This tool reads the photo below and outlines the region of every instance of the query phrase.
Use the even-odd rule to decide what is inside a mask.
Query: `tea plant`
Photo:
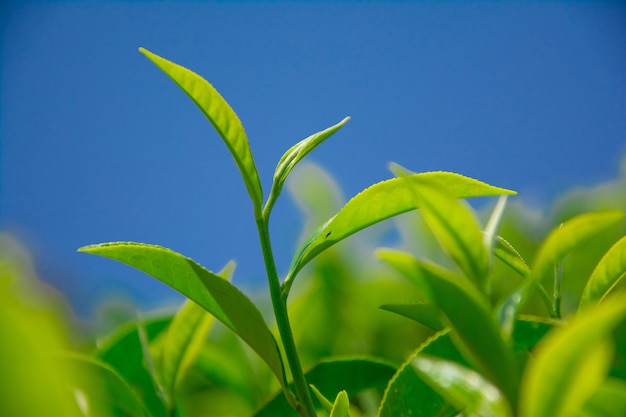
[[[75,355],[67,359],[95,374],[104,387],[98,391],[82,384],[79,390],[95,404],[105,404],[110,415],[143,415],[153,417],[195,414],[179,394],[196,367],[202,367],[241,391],[249,404],[259,404],[257,394],[251,393],[247,376],[261,373],[242,349],[229,345],[230,360],[238,363],[229,368],[229,359],[219,362],[206,351],[205,338],[215,319],[236,335],[265,363],[281,390],[273,396],[264,392],[255,416],[377,415],[382,416],[589,416],[622,415],[626,412],[626,381],[613,359],[625,357],[623,337],[613,335],[626,314],[626,298],[616,289],[626,270],[626,237],[618,241],[597,264],[580,298],[580,310],[567,318],[562,308],[563,261],[573,250],[621,221],[624,213],[614,210],[584,214],[566,221],[544,240],[531,267],[498,232],[508,196],[516,193],[450,172],[413,173],[393,164],[394,178],[374,184],[351,199],[332,217],[312,233],[297,250],[285,278],[281,280],[276,270],[269,233],[270,215],[290,172],[306,155],[344,126],[349,118],[304,139],[286,151],[277,164],[270,193],[265,198],[245,131],[238,117],[212,85],[194,72],[141,48],[141,52],[176,83],[191,98],[209,120],[229,150],[241,174],[252,203],[278,336],[271,330],[257,306],[228,280],[235,264],[228,264],[221,272],[213,273],[189,258],[160,246],[131,242],[114,242],[87,246],[78,250],[113,259],[139,269],[177,290],[189,299],[172,318],[142,319],[117,331],[90,356]],[[420,301],[412,304],[386,304],[382,308],[417,321],[432,330],[431,335],[399,368],[377,358],[326,358],[305,373],[288,310],[289,292],[304,266],[337,243],[374,224],[417,208],[452,262],[445,267],[398,250],[380,249],[377,256],[416,286]],[[500,196],[486,227],[482,228],[473,209],[460,199],[480,196]],[[494,291],[502,277],[492,274],[496,260],[510,266],[508,278],[518,275],[514,289],[501,296]],[[369,396],[376,404],[367,406],[362,393],[384,388],[384,397]],[[525,309],[535,304],[538,296],[548,314],[528,313]],[[231,403],[231,414],[236,416],[239,403]]]

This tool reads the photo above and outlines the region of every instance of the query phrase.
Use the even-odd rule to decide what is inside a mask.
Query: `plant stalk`
[[[281,287],[271,247],[269,232],[269,216],[262,216],[256,220],[267,275],[272,303],[278,329],[283,345],[295,387],[297,397],[299,404],[297,411],[302,417],[316,417],[315,408],[313,404],[308,386],[302,368],[295,344],[287,311],[287,305],[281,294]]]

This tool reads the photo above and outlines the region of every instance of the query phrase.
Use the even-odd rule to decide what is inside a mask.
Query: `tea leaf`
[[[242,176],[254,206],[256,218],[260,218],[263,197],[261,184],[245,131],[238,117],[231,107],[213,86],[201,76],[186,68],[159,56],[143,48],[138,48],[141,52],[175,82],[192,100],[209,120],[224,142],[233,156]]]
[[[285,293],[288,293],[293,280],[302,267],[324,250],[351,235],[371,225],[399,214],[416,209],[416,202],[411,188],[404,178],[395,178],[372,185],[354,197],[333,217],[311,234],[299,248],[292,261],[285,283]],[[461,198],[510,194],[515,194],[515,192],[487,184],[458,174],[447,172],[428,172],[409,175],[409,180],[416,185],[426,184],[436,188],[445,189],[452,197]]]
[[[350,417],[349,408],[349,399],[347,394],[345,390],[338,393],[336,398],[331,411],[330,417]]]
[[[426,222],[445,250],[454,260],[464,273],[481,288],[485,288],[489,263],[489,258],[478,222],[473,212],[466,203],[458,200],[437,188],[424,184],[414,184],[413,189],[417,203]]]
[[[140,399],[132,388],[113,367],[101,361],[85,355],[74,353],[70,354],[64,354],[61,358],[70,364],[72,369],[79,371],[72,374],[73,379],[72,384],[74,389],[80,391],[82,395],[86,396],[90,413],[104,412],[107,415],[150,416],[149,410],[145,409]]]
[[[438,307],[432,304],[426,303],[417,303],[415,304],[389,304],[380,306],[381,309],[395,313],[413,320],[435,331],[442,331],[445,327],[441,322],[439,317],[441,313]]]
[[[520,394],[520,417],[564,417],[574,415],[593,394],[607,375],[612,355],[611,345],[608,343],[611,332],[626,315],[626,305],[624,297],[612,297],[603,303],[588,309],[579,311],[572,321],[567,325],[550,331],[534,349],[535,360],[529,363],[524,374]]]
[[[554,268],[569,252],[598,234],[619,220],[624,217],[624,213],[617,210],[581,214],[565,222],[551,232],[541,245],[535,258],[530,277],[531,282],[538,283],[544,282],[554,274]]]
[[[412,365],[413,359],[422,354],[428,354],[463,364],[467,364],[450,338],[449,329],[436,334],[421,345],[411,357],[400,367],[387,387],[379,410],[378,417],[451,417],[457,415],[457,411],[450,405],[419,376]]]
[[[504,417],[513,416],[510,406],[498,389],[476,372],[453,362],[425,355],[420,354],[412,360],[412,366],[423,379],[436,391],[457,409],[462,410],[463,415],[469,417]]]
[[[609,378],[597,389],[588,401],[584,404],[581,414],[582,417],[607,417],[622,416],[626,415],[626,382],[613,378]]]
[[[626,237],[624,237],[614,244],[598,263],[586,285],[580,300],[579,308],[583,308],[594,302],[602,300],[621,280],[626,274]]]
[[[539,341],[554,327],[562,324],[562,322],[542,317],[524,315],[517,318],[514,325],[512,336],[513,347],[515,351],[529,351],[534,348]]]
[[[505,196],[500,196],[493,211],[485,228],[484,235],[484,241],[486,250],[490,257],[498,239],[498,231],[500,227],[506,204],[508,196],[504,195]]]
[[[83,247],[79,251],[98,255],[119,261],[142,271],[167,284],[198,304],[242,338],[266,363],[285,388],[283,366],[276,342],[259,311],[247,297],[229,282],[204,268],[191,259],[163,247],[130,242],[114,242]]]
[[[504,342],[500,334],[499,326],[491,314],[489,307],[489,303],[483,295],[464,278],[435,265],[417,260],[407,255],[403,258],[398,256],[393,258],[385,256],[387,252],[379,252],[380,257],[394,267],[394,262],[413,263],[415,273],[405,276],[410,280],[418,279],[420,283],[427,282],[430,288],[429,295],[433,303],[441,309],[454,332],[452,336],[460,351],[466,355],[507,397],[512,405],[515,405],[518,380],[517,367],[511,352]],[[406,271],[409,269],[403,266],[402,270]]]
[[[274,175],[273,183],[265,210],[268,213],[281,191],[287,177],[296,164],[300,161],[310,152],[316,147],[331,136],[350,120],[350,117],[346,117],[341,122],[322,131],[316,133],[310,136],[293,146],[282,156],[277,165]]]
[[[506,240],[500,236],[496,236],[494,249],[494,253],[497,257],[520,275],[525,278],[529,275],[530,269],[528,265],[515,248]]]
[[[176,388],[180,378],[184,375],[203,345],[207,334],[213,322],[214,317],[196,303],[190,300],[186,300],[173,319],[167,330],[163,344],[161,358],[161,375],[164,388],[169,398],[174,399]],[[230,278],[235,265],[232,261],[217,275],[226,279]]]
[[[378,360],[363,358],[356,359],[333,359],[323,360],[305,374],[306,379],[309,384],[315,386],[324,397],[331,398],[343,389],[348,395],[353,396],[363,391],[374,388],[383,389],[395,373],[396,368]],[[254,417],[297,417],[298,413],[291,408],[281,393],[266,404],[256,413]]]
[[[310,385],[310,388],[313,393],[319,402],[323,409],[329,413],[331,412],[333,407],[333,403],[324,396],[314,385]]]

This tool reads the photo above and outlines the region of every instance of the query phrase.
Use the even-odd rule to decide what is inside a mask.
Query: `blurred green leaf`
[[[626,316],[626,299],[622,297],[607,298],[602,304],[580,311],[568,325],[550,331],[534,349],[534,361],[529,362],[524,374],[520,394],[520,417],[568,417],[576,414],[602,383],[607,374],[612,356],[611,346],[608,342],[612,330]]]
[[[317,399],[324,410],[329,413],[331,412],[333,407],[333,403],[324,396],[314,385],[310,385],[310,388],[314,395],[316,399]]]
[[[583,308],[594,302],[602,300],[620,281],[626,274],[626,235],[613,245],[610,249],[603,257],[597,265],[586,285],[580,300],[579,308]]]
[[[331,136],[350,120],[350,117],[346,117],[340,122],[335,125],[314,134],[299,142],[286,151],[279,161],[275,170],[272,188],[265,211],[269,211],[280,193],[287,177],[296,164],[315,148]]]
[[[486,250],[490,259],[498,238],[498,234],[507,202],[508,196],[504,195],[499,197],[485,228],[484,235],[484,241]]]
[[[552,231],[544,241],[539,249],[532,267],[530,278],[532,283],[543,283],[554,276],[554,268],[565,256],[575,248],[603,231],[624,217],[624,212],[616,210],[607,211],[582,214],[568,220]]]
[[[167,416],[167,410],[154,385],[153,380],[144,363],[144,352],[136,323],[129,323],[121,326],[105,339],[99,342],[97,350],[94,352],[94,356],[111,366],[123,379],[129,383],[138,394],[146,408],[152,416],[163,417]],[[165,330],[171,321],[171,317],[161,317],[144,320],[143,325],[147,338],[152,341]]]
[[[509,417],[513,415],[509,404],[497,388],[479,374],[457,363],[420,354],[412,360],[412,366],[423,379],[436,391],[457,409],[462,410],[463,415],[469,417]]]
[[[357,359],[330,359],[322,361],[305,374],[306,379],[309,384],[315,386],[324,397],[331,398],[344,389],[351,396],[372,388],[384,388],[397,370],[393,366],[377,360],[359,358]],[[277,416],[286,417],[298,417],[297,413],[290,407],[282,393],[268,401],[255,415],[255,417],[273,417]]]
[[[311,234],[299,248],[292,261],[285,283],[287,293],[295,276],[305,264],[326,249],[349,236],[373,224],[416,208],[416,202],[412,191],[404,178],[395,178],[372,185],[354,197],[333,217]],[[445,189],[452,197],[459,198],[508,194],[515,194],[515,192],[487,184],[458,174],[447,172],[429,172],[410,175],[409,180],[417,185],[426,184],[436,188]]]
[[[524,315],[517,318],[514,325],[512,337],[513,347],[515,351],[529,351],[534,348],[537,343],[554,327],[563,324],[562,322],[542,317]]]
[[[441,188],[426,184],[413,184],[413,189],[417,203],[426,222],[443,247],[446,253],[450,255],[465,274],[483,290],[485,287],[489,263],[488,255],[478,221],[473,212],[467,203],[456,199]]]
[[[457,411],[450,405],[422,379],[418,375],[412,365],[412,360],[422,354],[428,354],[466,365],[466,362],[455,346],[450,337],[449,329],[438,333],[423,343],[411,357],[400,367],[387,387],[379,410],[378,417],[451,417],[457,415]]]
[[[254,206],[256,218],[260,218],[263,200],[261,184],[245,131],[237,115],[230,106],[213,86],[201,76],[186,68],[159,56],[143,48],[138,48],[141,52],[167,75],[190,97],[212,124],[232,154],[241,173]]]
[[[581,417],[613,417],[626,415],[626,382],[615,378],[609,378],[599,387],[585,404],[581,412]]]
[[[200,306],[191,300],[186,300],[173,319],[167,330],[161,351],[160,364],[161,376],[166,395],[173,400],[175,396],[176,387],[180,378],[184,375],[205,342],[206,336],[214,320],[213,316]],[[236,264],[232,261],[217,275],[228,280]]]
[[[142,271],[167,284],[198,304],[242,338],[267,364],[285,388],[283,366],[276,342],[259,311],[245,295],[226,280],[204,268],[191,259],[163,247],[130,242],[114,242],[83,247],[79,251],[98,255],[119,261]]]
[[[330,417],[350,417],[349,408],[349,399],[346,391],[341,391],[337,396],[333,405],[330,415]]]
[[[416,303],[414,304],[387,304],[380,307],[381,309],[395,313],[413,320],[435,331],[442,331],[445,327],[441,322],[440,318],[441,310],[435,305],[427,303]]]
[[[72,389],[80,391],[81,399],[89,410],[89,415],[132,416],[150,416],[149,410],[145,409],[143,403],[129,384],[116,370],[106,363],[92,357],[75,353],[62,355],[61,358],[78,371],[74,376],[72,383]]]
[[[399,260],[403,264],[412,263],[415,272],[406,276],[409,280],[415,279],[415,274],[419,275],[420,284],[424,281],[429,284],[431,301],[440,308],[453,330],[452,335],[460,351],[467,355],[470,360],[505,394],[511,404],[515,405],[517,388],[519,381],[518,369],[511,351],[502,338],[499,326],[491,314],[488,302],[483,295],[463,277],[453,273],[435,265],[417,260],[408,255],[403,258],[396,256],[392,258],[385,255],[393,251],[379,252],[379,256],[393,267]],[[409,270],[404,265],[398,270]]]

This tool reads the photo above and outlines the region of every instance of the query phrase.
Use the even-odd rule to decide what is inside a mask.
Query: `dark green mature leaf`
[[[331,411],[330,417],[350,417],[349,408],[349,400],[346,390],[339,392],[336,398]]]
[[[139,395],[151,415],[155,417],[167,417],[167,411],[164,404],[158,395],[151,376],[144,365],[144,355],[136,323],[129,323],[120,327],[111,335],[98,343],[98,347],[94,354],[98,358],[112,367],[122,378],[128,382]],[[152,341],[165,330],[171,321],[171,317],[161,317],[144,321],[143,325],[148,339]]]
[[[372,185],[354,197],[332,218],[310,235],[308,239],[300,246],[291,264],[285,284],[288,291],[292,281],[303,266],[324,250],[351,235],[371,225],[399,214],[415,209],[416,203],[412,189],[404,178],[395,178]],[[408,176],[409,180],[416,185],[425,184],[438,188],[445,189],[452,197],[461,198],[510,194],[516,192],[489,185],[483,182],[450,172],[427,172]]]
[[[142,271],[172,287],[204,308],[243,339],[267,364],[285,388],[285,383],[282,362],[276,342],[259,311],[247,297],[229,282],[201,266],[191,259],[163,247],[130,242],[118,242],[82,247],[79,251],[98,255],[119,261]]]
[[[486,282],[489,264],[489,256],[483,241],[483,236],[477,219],[468,204],[451,196],[443,189],[427,184],[412,184],[413,189],[417,203],[426,222],[445,250],[454,260],[464,273],[481,288],[484,288]]]
[[[427,303],[416,303],[414,304],[389,304],[380,306],[381,309],[395,313],[413,320],[435,331],[442,331],[445,327],[441,322],[440,318],[441,310],[435,305]]]
[[[412,361],[412,366],[422,378],[436,391],[457,409],[462,410],[464,416],[471,417],[507,417],[512,416],[511,408],[507,401],[496,387],[476,372],[454,362],[441,359],[419,353]]]
[[[72,374],[73,380],[73,389],[84,395],[91,413],[103,412],[107,415],[117,415],[138,417],[143,416],[150,416],[149,411],[145,408],[140,399],[129,384],[116,370],[106,363],[89,356],[74,353],[63,355],[62,359],[71,364],[72,369],[79,371]]]
[[[351,396],[372,388],[384,388],[397,370],[391,365],[373,359],[360,358],[356,359],[331,359],[322,361],[305,374],[307,382],[316,387],[325,398],[332,398],[339,392],[344,390]],[[281,393],[272,399],[256,413],[254,417],[297,417],[298,415],[289,405]]]
[[[141,52],[167,75],[190,97],[212,124],[232,154],[241,173],[255,209],[255,213],[258,219],[261,213],[263,198],[261,185],[257,170],[254,162],[245,131],[238,117],[231,107],[210,83],[200,76],[192,71],[157,55],[143,48],[138,48]]]
[[[583,308],[606,297],[609,292],[626,276],[626,235],[612,246],[599,262],[593,272],[585,287],[580,300],[579,308]]]
[[[422,379],[418,375],[412,365],[412,360],[422,354],[428,354],[460,363],[467,364],[450,338],[449,329],[436,334],[421,345],[417,350],[399,369],[387,387],[377,417],[451,417],[457,415],[457,411],[450,405]]]
[[[530,351],[552,328],[563,324],[563,322],[542,317],[523,315],[518,317],[515,323],[512,336],[513,347],[515,351]]]
[[[464,353],[504,394],[512,405],[516,405],[516,394],[519,381],[518,369],[511,351],[502,338],[498,324],[491,313],[489,303],[482,294],[463,277],[435,265],[420,261],[407,254],[403,256],[401,252],[384,251],[377,254],[394,268],[400,263],[399,271],[408,271],[406,264],[412,263],[415,273],[405,276],[410,280],[418,278],[421,286],[426,281],[431,289],[429,295],[433,303],[437,305],[445,315],[449,324],[454,331],[452,335],[460,351]],[[387,256],[390,252],[395,256]]]
[[[603,303],[579,312],[568,325],[552,330],[535,348],[534,360],[527,366],[523,379],[520,394],[520,417],[563,417],[575,415],[602,383],[607,374],[612,356],[611,346],[608,342],[612,331],[626,315],[626,297],[608,297]]]
[[[346,117],[341,122],[322,131],[316,133],[299,142],[293,146],[282,156],[277,165],[274,175],[273,183],[268,202],[266,207],[271,208],[281,191],[287,177],[296,164],[315,148],[331,136],[350,120],[350,117]]]

